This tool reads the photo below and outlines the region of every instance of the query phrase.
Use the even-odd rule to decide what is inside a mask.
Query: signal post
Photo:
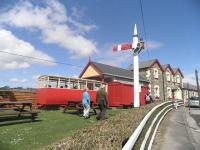
[[[134,30],[134,31],[132,39],[132,44],[122,44],[114,46],[113,49],[114,52],[126,50],[130,50],[130,48],[133,52],[133,63],[134,67],[133,74],[133,85],[134,89],[133,87],[134,101],[134,107],[140,107],[140,99],[139,94],[140,90],[139,79],[139,56],[138,56],[142,49],[144,49],[144,42],[139,39],[137,31],[137,27],[135,23]]]

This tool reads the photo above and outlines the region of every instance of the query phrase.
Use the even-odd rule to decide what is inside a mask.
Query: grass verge
[[[57,143],[55,143],[44,148],[45,149],[53,150],[66,149],[84,150],[87,149],[97,149],[102,150],[100,149],[108,150],[106,149],[113,150],[121,149],[122,147],[122,142],[123,142],[125,138],[130,137],[133,132],[139,124],[143,118],[154,106],[158,104],[159,103],[153,103],[140,108],[130,109],[124,109],[122,110],[113,117],[106,120],[100,121],[88,127],[81,129],[77,131],[72,135]]]
[[[11,122],[0,122],[0,149],[5,150],[26,150],[37,149],[56,142],[61,140],[71,135],[79,129],[87,127],[95,123],[96,122],[95,117],[96,116],[92,116],[89,120],[84,120],[81,116],[76,114],[75,111],[71,111],[68,113],[62,113],[61,111],[57,110],[52,111],[38,110],[42,113],[39,113],[39,120],[31,123],[30,119],[18,120],[14,120]],[[114,110],[114,109],[108,111],[108,116],[110,117],[115,115],[119,110]]]

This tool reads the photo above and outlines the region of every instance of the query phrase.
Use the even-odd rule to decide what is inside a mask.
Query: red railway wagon
[[[82,103],[82,96],[84,87],[86,87],[86,85],[89,89],[89,93],[91,98],[91,103],[94,104],[96,103],[96,92],[99,87],[100,87],[101,83],[101,82],[93,80],[82,79],[74,78],[61,77],[53,76],[40,76],[38,79],[38,85],[39,87],[37,91],[37,101],[36,99],[37,104],[42,106],[55,105],[68,105],[69,101],[71,103],[79,104]]]
[[[42,105],[65,105],[67,102],[71,101],[78,102],[82,102],[82,98],[83,90],[75,89],[70,89],[46,88],[39,88],[37,92],[37,104]],[[95,103],[96,95],[96,91],[92,91],[90,90],[88,91],[91,99],[92,104],[93,103]]]
[[[126,106],[132,106],[133,104],[134,99],[133,92],[133,85],[129,84],[122,83],[118,82],[113,82],[108,84],[108,100],[109,106],[113,107]],[[140,99],[140,103],[141,105],[145,105],[145,97],[148,91],[148,88],[145,86],[141,86]]]

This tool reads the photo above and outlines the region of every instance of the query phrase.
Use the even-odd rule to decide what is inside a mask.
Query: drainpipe
[[[164,83],[165,85],[164,78],[164,73],[162,73],[163,86],[163,92],[164,102],[166,100],[165,97],[165,87]]]

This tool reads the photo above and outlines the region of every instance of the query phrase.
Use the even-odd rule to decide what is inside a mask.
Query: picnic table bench
[[[36,117],[37,117],[39,112],[33,112],[32,109],[32,102],[30,101],[0,101],[0,119],[6,119],[4,118],[14,117],[19,118],[23,116],[30,116],[32,120],[33,121],[34,121]],[[30,107],[29,108],[29,110],[25,109],[26,106]]]

